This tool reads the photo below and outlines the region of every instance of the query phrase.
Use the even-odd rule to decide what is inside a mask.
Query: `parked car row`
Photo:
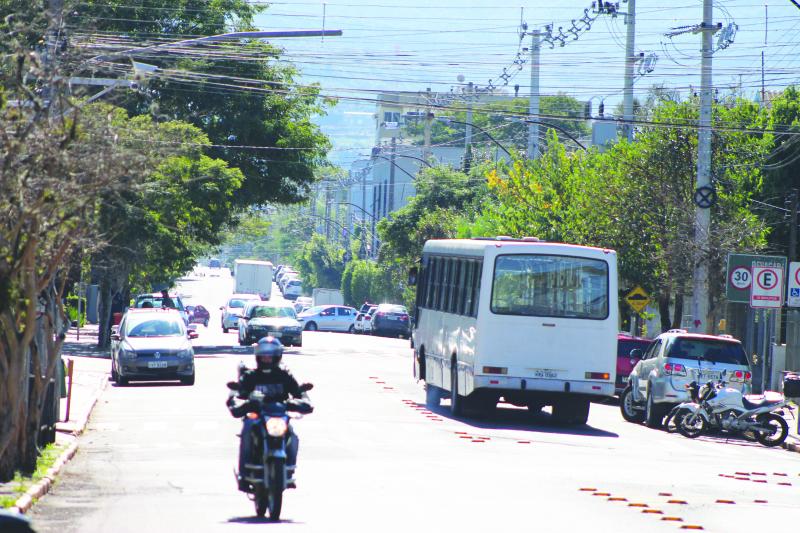
[[[355,326],[355,333],[378,335],[386,335],[395,337],[399,336],[405,339],[410,339],[411,335],[410,318],[407,310],[403,305],[388,304],[372,305],[368,304],[364,304],[356,317]]]
[[[293,300],[301,296],[302,292],[302,282],[299,277],[299,273],[294,270],[288,265],[279,265],[274,272],[273,279],[278,286],[284,298],[288,300]]]

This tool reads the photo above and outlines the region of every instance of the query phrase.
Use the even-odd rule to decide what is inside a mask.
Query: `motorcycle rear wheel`
[[[679,423],[676,419],[677,430],[684,436],[688,438],[696,438],[705,432],[707,424],[703,417],[695,413],[686,413],[681,417]]]
[[[757,441],[764,446],[771,447],[780,446],[787,438],[789,429],[786,421],[780,416],[774,413],[768,413],[757,416],[756,421],[763,426],[768,426],[774,430],[771,434],[766,434],[765,432],[757,431],[755,436]]]

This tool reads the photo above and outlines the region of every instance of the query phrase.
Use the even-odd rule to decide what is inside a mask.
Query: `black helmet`
[[[281,360],[283,352],[283,346],[278,339],[271,336],[260,338],[255,347],[255,356],[258,369],[265,369],[271,367],[277,367]]]

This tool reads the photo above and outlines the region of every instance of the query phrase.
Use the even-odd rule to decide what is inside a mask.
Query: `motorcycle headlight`
[[[269,436],[274,437],[281,437],[285,435],[288,429],[287,422],[282,418],[276,417],[272,417],[267,419],[265,423],[266,430]]]

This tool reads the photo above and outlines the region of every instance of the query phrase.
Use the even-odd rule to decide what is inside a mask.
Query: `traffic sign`
[[[785,273],[787,258],[780,256],[762,256],[750,254],[728,254],[726,285],[726,297],[729,302],[740,303],[750,303],[750,295],[753,278],[752,267],[780,267]]]
[[[765,266],[757,266],[752,268],[752,276],[750,305],[754,308],[780,308],[783,303],[783,290],[784,286],[783,281],[784,269],[779,267]]]
[[[800,307],[800,262],[791,262],[789,267],[787,301],[787,306],[792,307]]]
[[[644,310],[651,301],[647,292],[639,286],[637,286],[626,295],[625,300],[632,309],[638,313]]]

